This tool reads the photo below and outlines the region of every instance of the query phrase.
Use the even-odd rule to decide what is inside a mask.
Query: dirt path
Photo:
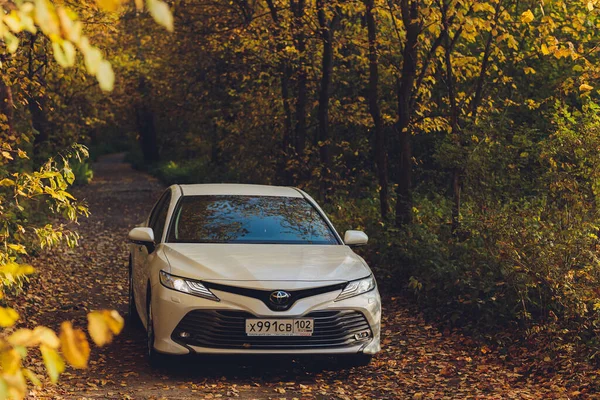
[[[127,330],[105,349],[93,348],[90,369],[83,371],[67,370],[58,385],[31,392],[30,398],[182,399],[200,398],[319,399],[424,399],[503,398],[529,399],[552,398],[595,398],[599,372],[585,364],[561,363],[561,369],[551,362],[544,370],[544,354],[517,346],[499,354],[456,332],[442,332],[426,323],[417,311],[401,299],[387,298],[384,304],[383,350],[369,367],[340,371],[318,359],[296,360],[281,358],[188,358],[163,370],[153,371],[146,362],[143,332]],[[94,169],[94,179],[90,185],[75,190],[76,197],[88,201],[92,215],[80,222],[81,244],[77,249],[55,251],[41,255],[36,262],[40,275],[27,295],[26,324],[42,323],[55,327],[66,318],[83,327],[88,310],[113,307],[124,315],[127,307],[126,233],[142,220],[162,189],[158,182],[122,163],[122,155],[103,157]],[[530,368],[528,362],[542,367]],[[42,371],[39,363],[33,368]]]

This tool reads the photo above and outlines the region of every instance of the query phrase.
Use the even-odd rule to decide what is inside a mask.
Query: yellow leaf
[[[96,76],[99,83],[101,89],[108,92],[113,90],[115,77],[114,78],[114,73],[111,65],[107,60],[102,60],[99,64],[97,69]]]
[[[92,75],[96,75],[100,64],[102,60],[102,54],[98,48],[89,46],[85,40],[81,40],[88,45],[80,45],[81,50],[84,55],[84,59],[87,71]]]
[[[20,368],[13,373],[3,373],[2,376],[3,380],[7,387],[7,398],[14,399],[20,399],[24,398],[27,392],[27,385],[23,374]]]
[[[534,20],[534,16],[530,9],[521,14],[521,22],[524,23],[529,23],[533,21]]]
[[[0,364],[2,371],[8,374],[14,374],[20,369],[21,365],[21,357],[17,350],[13,349],[8,349],[0,352]]]
[[[562,48],[557,50],[554,52],[554,56],[558,59],[565,57],[564,58],[568,57],[571,53],[568,48]]]
[[[56,351],[56,350],[50,347],[45,345],[41,345],[40,350],[42,354],[43,360],[50,378],[53,383],[56,383],[60,374],[64,371],[65,367],[64,361]]]
[[[101,311],[93,311],[88,314],[88,328],[91,338],[98,346],[102,346],[112,341],[113,335],[119,334],[124,325],[124,320],[115,310],[103,310]]]
[[[492,14],[495,12],[495,8],[490,4],[485,2],[475,2],[473,6],[473,11],[478,12],[483,11],[487,11],[487,12]]]
[[[61,45],[68,66],[73,66],[75,62],[75,57],[76,53],[74,45],[71,42],[67,41],[63,41]]]
[[[9,327],[11,326],[18,320],[19,316],[17,312],[13,309],[11,308],[0,307],[0,327]]]
[[[11,53],[15,53],[18,48],[19,44],[19,39],[11,33],[5,31],[4,36],[4,41],[9,52]]]
[[[28,347],[37,344],[32,330],[28,329],[19,329],[11,334],[7,339],[8,343],[14,346],[24,346]]]
[[[581,92],[585,92],[593,90],[593,87],[585,83],[580,85],[579,89]]]
[[[9,152],[5,151],[1,151],[2,156],[7,159],[12,160],[13,160],[13,158],[11,154]]]
[[[41,29],[47,36],[58,35],[60,32],[60,28],[57,16],[55,12],[54,6],[47,0],[35,0],[35,20]]]
[[[536,72],[533,68],[529,67],[525,67],[524,70],[525,74],[535,74]]]
[[[81,369],[86,368],[90,352],[90,348],[84,332],[79,329],[73,329],[72,325],[69,321],[65,321],[61,325],[60,339],[62,352],[66,359],[73,367]]]
[[[104,310],[105,319],[109,328],[114,335],[118,335],[122,330],[124,326],[124,320],[116,310]]]
[[[18,267],[18,272],[16,272],[20,275],[30,275],[34,273],[35,272],[35,268],[32,266],[28,264],[19,264]]]
[[[32,371],[26,368],[24,368],[23,371],[24,375],[31,381],[33,385],[38,386],[42,385],[41,384],[40,380],[36,374]]]
[[[7,247],[15,251],[20,254],[27,254],[26,250],[24,246],[19,244],[8,244]],[[1,183],[0,185],[1,187]]]
[[[96,2],[98,6],[106,11],[112,12],[117,11],[121,4],[121,0],[96,0]]]
[[[547,44],[542,44],[541,49],[543,55],[547,55],[551,53],[550,52],[547,46],[545,45]]]
[[[174,30],[173,17],[171,12],[167,4],[160,0],[147,0],[147,4],[148,10],[156,22],[164,27],[171,32]]]
[[[587,3],[587,7],[590,12],[594,10],[594,3],[592,1],[588,1]]]
[[[10,14],[4,16],[3,20],[5,24],[9,27],[10,30],[16,33],[19,33],[22,29],[22,27],[19,16],[15,10],[11,10]]]
[[[0,180],[0,186],[14,186],[16,182],[8,178],[3,178],[5,179]]]
[[[33,335],[37,342],[52,348],[58,348],[60,344],[59,339],[56,334],[52,329],[42,326],[36,326],[33,331]]]
[[[69,60],[61,44],[53,41],[52,44],[53,51],[54,57],[57,62],[61,67],[65,68],[70,66],[73,65],[69,63]]]

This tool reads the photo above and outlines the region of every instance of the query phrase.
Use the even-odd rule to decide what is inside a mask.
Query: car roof
[[[219,195],[257,196],[287,197],[302,198],[303,196],[300,191],[292,187],[273,186],[265,185],[243,184],[190,184],[186,185],[178,185],[181,189],[183,196]]]

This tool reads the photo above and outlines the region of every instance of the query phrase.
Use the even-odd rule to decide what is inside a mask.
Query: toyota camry
[[[374,276],[365,261],[352,251],[352,247],[366,244],[368,239],[362,231],[348,230],[341,238],[323,211],[309,195],[297,188],[238,184],[200,184],[196,185],[173,185],[163,193],[145,222],[130,231],[129,288],[129,317],[146,327],[148,352],[150,363],[156,366],[165,355],[204,354],[324,354],[336,356],[349,366],[366,365],[380,349],[381,302]]]

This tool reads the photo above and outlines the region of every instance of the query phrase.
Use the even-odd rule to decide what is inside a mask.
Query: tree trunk
[[[488,35],[483,55],[481,67],[477,81],[474,95],[470,105],[472,114],[473,121],[476,122],[478,111],[483,95],[483,91],[487,70],[489,66],[492,47],[491,47],[494,37],[493,30],[491,30]],[[494,27],[498,24],[499,16],[500,18],[503,2],[499,1],[496,5],[494,19]]]
[[[364,0],[366,11],[365,15],[366,19],[368,34],[369,58],[369,72],[368,101],[369,111],[373,119],[374,124],[375,142],[374,150],[380,191],[379,195],[381,216],[383,220],[387,219],[389,214],[388,173],[386,142],[385,132],[383,128],[383,123],[378,101],[378,88],[379,80],[378,65],[377,42],[377,29],[373,12],[374,4],[374,0]]]
[[[459,118],[459,112],[456,97],[452,58],[451,54],[453,46],[450,40],[448,17],[445,3],[441,5],[443,28],[446,33],[444,37],[445,45],[444,43],[446,77],[447,91],[450,104],[450,122],[452,139],[455,145],[459,148],[462,146],[460,141],[461,129]],[[452,223],[451,228],[452,234],[456,235],[460,227],[461,186],[462,168],[457,166],[453,169],[452,178],[452,184],[453,202],[451,216]],[[457,40],[457,32],[453,40]],[[458,164],[458,160],[455,160],[455,164]]]
[[[33,129],[38,132],[34,138],[34,147],[33,149],[34,159],[37,159],[44,146],[48,141],[49,137],[49,132],[48,121],[44,110],[46,102],[44,96],[30,96],[28,99],[28,106],[31,116],[31,121]]]
[[[282,140],[283,154],[289,154],[289,149],[292,144],[292,116],[290,104],[289,84],[290,72],[290,68],[286,63],[282,63],[281,68],[281,93],[283,102],[284,116],[284,131]]]
[[[329,123],[328,116],[329,112],[330,89],[333,67],[333,34],[339,14],[335,15],[330,23],[326,17],[324,0],[318,0],[316,1],[320,35],[323,47],[322,58],[322,74],[319,94],[318,117],[318,140],[320,143],[320,158],[322,166],[321,179],[321,197],[323,201],[327,201],[329,193],[331,189],[331,157]]]
[[[295,145],[296,153],[301,157],[304,153],[307,134],[307,108],[308,98],[307,77],[306,66],[307,62],[306,57],[306,37],[303,31],[303,19],[305,11],[305,0],[290,0],[290,6],[293,12],[294,16],[293,24],[295,32],[294,36],[296,49],[299,54],[299,63],[297,74],[297,88],[296,111],[296,120],[295,131],[296,141]]]
[[[34,139],[34,146],[33,148],[34,160],[38,161],[43,145],[48,142],[50,129],[47,117],[45,112],[46,106],[46,98],[43,94],[35,95],[39,91],[32,86],[34,85],[30,85],[29,90],[30,96],[28,96],[28,108],[30,112],[32,127],[37,133]],[[35,61],[35,43],[37,39],[37,35],[31,35],[29,46],[28,61],[28,77],[30,82],[33,82],[36,78]]]
[[[398,80],[398,114],[397,129],[399,136],[400,152],[398,166],[398,185],[396,209],[396,226],[402,226],[408,224],[412,221],[412,190],[411,186],[412,170],[412,152],[409,127],[412,113],[411,101],[416,73],[417,57],[417,43],[421,27],[418,20],[418,0],[401,0],[402,19],[407,33],[403,52],[402,73]]]
[[[157,142],[157,136],[155,127],[154,114],[149,104],[149,95],[150,91],[148,85],[144,76],[140,76],[139,81],[139,92],[141,96],[141,99],[136,108],[136,119],[138,130],[140,137],[140,142],[145,164],[153,164],[159,161],[159,154]]]
[[[0,79],[0,114],[4,115],[5,120],[0,123],[5,126],[4,132],[6,136],[14,136],[14,105],[11,87],[6,83],[3,75]]]
[[[307,106],[307,75],[305,70],[302,68],[298,73],[298,92],[296,106],[296,124],[295,128],[296,144],[296,153],[299,155],[303,155],[305,150],[307,133],[307,114],[306,110]]]
[[[219,147],[219,128],[216,122],[213,121],[212,125],[211,146],[211,158],[210,162],[215,166],[221,166],[221,155]]]
[[[279,163],[279,170],[282,171],[283,184],[289,186],[294,185],[293,176],[286,169],[286,164],[290,154],[290,150],[293,144],[292,139],[292,113],[290,103],[289,81],[290,81],[290,68],[289,63],[285,60],[281,60],[279,64],[281,93],[283,105],[284,119],[284,129],[281,144],[281,159]],[[275,26],[274,36],[277,43],[277,50],[279,54],[284,48],[284,44],[281,32],[279,14],[273,0],[266,0],[269,8],[272,20]]]
[[[452,234],[456,236],[460,227],[460,219],[461,197],[461,179],[462,171],[458,168],[453,168],[452,187],[453,196],[452,217],[452,223],[451,230]]]

